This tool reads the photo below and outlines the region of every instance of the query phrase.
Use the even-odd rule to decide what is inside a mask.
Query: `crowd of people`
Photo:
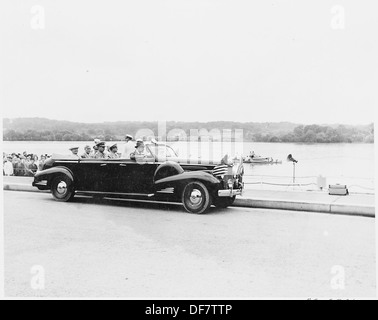
[[[133,137],[130,135],[126,135],[125,141],[126,141],[125,147],[122,153],[118,153],[118,147],[116,143],[106,145],[106,143],[97,139],[94,140],[94,146],[86,145],[83,153],[79,153],[79,147],[73,147],[69,149],[72,157],[80,159],[116,159],[120,158],[125,159],[131,159],[135,160],[141,157],[144,157],[144,152],[145,148],[144,143],[141,139],[133,143]],[[33,154],[29,154],[25,151],[22,153],[17,153],[7,154],[3,153],[3,176],[34,176],[37,171],[41,171],[47,159],[51,158],[52,155],[45,154],[40,156]]]
[[[22,153],[17,153],[7,154],[3,153],[3,175],[8,176],[33,176],[38,170],[42,170],[44,164],[46,160],[52,156],[45,154],[40,156],[33,154],[29,154],[25,151]]]

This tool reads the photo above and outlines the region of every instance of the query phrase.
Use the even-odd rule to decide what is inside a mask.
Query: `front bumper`
[[[243,189],[230,189],[228,190],[219,190],[218,193],[218,197],[232,197],[240,195],[244,194],[243,193]]]
[[[32,184],[33,187],[37,187],[40,190],[49,190],[49,187],[46,180],[44,181],[39,181],[35,179]]]

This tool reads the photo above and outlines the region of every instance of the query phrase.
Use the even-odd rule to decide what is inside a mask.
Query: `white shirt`
[[[134,152],[135,152],[135,143],[131,141],[129,141],[125,144],[125,148],[124,151],[122,155],[122,159],[130,159],[130,154]]]
[[[13,165],[11,162],[8,161],[4,163],[4,174],[7,176],[13,175],[14,174]]]

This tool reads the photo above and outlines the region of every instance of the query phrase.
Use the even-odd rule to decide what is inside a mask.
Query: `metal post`
[[[295,166],[295,162],[293,162],[293,184],[295,184],[295,168],[296,170]]]

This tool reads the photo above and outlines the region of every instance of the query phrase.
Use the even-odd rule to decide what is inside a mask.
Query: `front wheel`
[[[215,200],[214,205],[219,208],[226,208],[230,206],[235,202],[236,196],[232,196],[234,197],[221,197]]]
[[[73,198],[75,194],[73,184],[73,182],[68,176],[64,175],[59,175],[53,179],[51,186],[51,189],[53,197],[58,201],[65,202],[71,201]]]
[[[211,195],[206,187],[203,183],[199,182],[192,182],[185,186],[182,196],[182,202],[186,210],[190,213],[198,214],[202,214],[206,212],[210,207],[212,203]]]

